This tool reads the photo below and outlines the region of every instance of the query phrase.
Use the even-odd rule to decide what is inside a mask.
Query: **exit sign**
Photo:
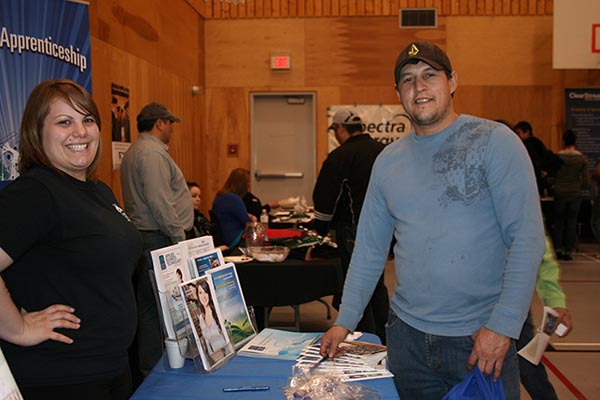
[[[278,70],[287,70],[291,69],[291,56],[287,55],[272,55],[271,58],[271,69]]]

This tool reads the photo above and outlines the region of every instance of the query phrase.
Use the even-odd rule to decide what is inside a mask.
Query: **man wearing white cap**
[[[331,152],[323,164],[313,192],[313,199],[315,210],[315,223],[317,232],[323,236],[327,234],[330,228],[334,228],[344,278],[347,271],[354,246],[356,231],[362,206],[367,188],[372,167],[375,160],[385,146],[374,140],[369,134],[363,133],[362,119],[350,109],[340,109],[334,114],[332,123],[327,130],[333,130],[340,146]],[[377,334],[385,344],[385,325],[389,308],[389,297],[382,274],[372,297],[362,316],[356,330]],[[335,295],[333,301],[333,306],[338,310],[340,302],[340,295]]]
[[[453,106],[453,96],[457,86],[457,75],[444,51],[430,42],[415,41],[399,53],[394,70],[396,93],[411,121],[413,131],[385,148],[374,165],[358,228],[356,244],[346,281],[340,311],[334,326],[322,338],[321,352],[331,357],[338,355],[338,344],[355,327],[385,264],[390,235],[395,236],[394,261],[396,280],[386,332],[389,366],[395,376],[394,381],[401,399],[438,400],[468,375],[469,369],[478,368],[485,374],[501,380],[507,399],[520,399],[519,372],[515,344],[527,315],[538,271],[545,249],[545,238],[535,177],[529,156],[519,138],[503,124],[455,112]]]

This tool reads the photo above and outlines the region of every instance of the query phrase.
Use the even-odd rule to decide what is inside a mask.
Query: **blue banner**
[[[6,183],[1,181],[14,180],[18,174],[18,135],[22,113],[29,94],[36,85],[45,80],[59,78],[68,78],[77,82],[91,92],[91,68],[88,5],[83,3],[67,0],[1,0],[0,5],[0,145],[1,154],[0,175],[0,188]]]

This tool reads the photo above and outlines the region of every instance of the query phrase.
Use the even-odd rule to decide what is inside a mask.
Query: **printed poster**
[[[402,105],[333,105],[329,107],[328,114],[328,126],[330,126],[335,112],[341,109],[348,109],[360,116],[363,123],[363,132],[370,134],[376,140],[386,145],[404,136],[410,132],[411,128],[411,124]],[[328,134],[329,140],[329,153],[339,146],[333,132],[329,130]]]
[[[590,171],[594,170],[596,161],[600,160],[600,88],[569,88],[565,90],[565,104],[566,128],[574,131],[577,136],[577,141],[576,146],[588,159]]]

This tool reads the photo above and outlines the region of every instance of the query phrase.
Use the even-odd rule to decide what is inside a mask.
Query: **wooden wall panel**
[[[200,180],[203,174],[196,150],[201,148],[200,127],[197,121],[203,110],[202,96],[192,96],[191,88],[194,82],[184,80],[178,76],[98,40],[91,38],[95,56],[92,59],[94,75],[93,82],[93,96],[100,110],[103,122],[102,130],[103,154],[99,168],[100,178],[112,187],[117,197],[121,200],[120,179],[119,170],[112,171],[110,114],[111,82],[130,88],[131,131],[132,141],[138,136],[135,119],[140,109],[146,104],[152,101],[157,101],[166,105],[173,113],[181,118],[182,122],[175,125],[173,137],[169,145],[171,154],[177,162],[186,177],[191,180]],[[110,71],[110,74],[101,74],[96,71]]]
[[[441,19],[439,29],[423,30],[415,30],[399,29],[397,17],[365,17],[360,19],[360,23],[354,18],[318,19],[307,19],[305,23],[306,84],[310,86],[316,86],[336,84],[341,86],[352,85],[368,86],[375,85],[383,85],[393,82],[389,67],[394,65],[397,54],[406,43],[417,38],[430,40],[444,47],[445,25]]]
[[[464,113],[491,119],[504,119],[513,125],[522,120],[526,120],[531,122],[536,136],[540,138],[548,147],[559,148],[558,136],[553,136],[553,122],[549,115],[552,108],[552,86],[475,86],[463,85],[459,84],[454,99],[455,110],[460,113]]]
[[[304,19],[262,19],[260,20],[215,20],[206,25],[206,55],[205,62],[207,86],[219,86],[238,87],[280,85],[303,85],[305,69],[304,42]],[[270,66],[270,55],[275,52],[285,52],[292,57],[292,71],[271,71]]]
[[[183,1],[171,2],[160,0],[145,1],[133,0],[127,2],[91,0],[90,5],[90,19],[93,85],[93,96],[98,106],[104,123],[102,128],[103,152],[99,170],[100,178],[112,187],[117,197],[121,199],[119,171],[112,171],[110,112],[111,84],[115,83],[130,88],[130,114],[132,141],[138,136],[135,119],[141,107],[149,102],[158,101],[167,105],[174,113],[182,118],[182,122],[176,125],[174,136],[170,144],[171,153],[188,179],[199,180],[203,177],[203,171],[197,161],[198,154],[196,150],[202,147],[200,132],[202,128],[199,123],[202,119],[204,110],[203,93],[192,96],[192,85],[203,86],[204,62],[203,20],[189,4]],[[182,24],[175,24],[168,18],[175,18]]]
[[[128,53],[174,73],[187,79],[197,81],[202,74],[202,42],[200,34],[201,18],[190,4],[183,1],[157,0],[130,0],[126,2],[115,0],[90,0],[90,14],[94,16],[90,20],[91,36],[124,50]]]
[[[555,79],[556,71],[552,69],[552,17],[454,17],[448,19],[447,36],[448,52],[451,56],[453,66],[458,72],[460,83],[470,85],[538,85],[551,84]]]

